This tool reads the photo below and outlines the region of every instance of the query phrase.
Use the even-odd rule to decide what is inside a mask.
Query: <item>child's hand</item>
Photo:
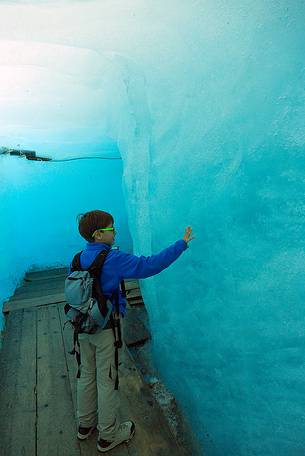
[[[188,243],[189,242],[194,239],[196,238],[192,236],[192,229],[189,225],[185,230],[185,234],[184,235],[183,240]]]

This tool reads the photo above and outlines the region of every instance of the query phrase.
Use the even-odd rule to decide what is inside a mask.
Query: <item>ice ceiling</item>
[[[191,223],[197,236],[190,248],[179,261],[158,276],[143,282],[142,287],[151,322],[155,359],[161,374],[191,422],[204,453],[209,456],[292,456],[304,455],[305,398],[304,225],[305,108],[304,102],[305,6],[303,1],[187,1],[114,1],[0,2],[0,146],[29,148],[56,158],[117,154],[122,157],[124,197],[135,254],[147,255],[159,251],[183,235],[184,226]],[[28,166],[7,164],[7,159],[0,170],[2,245],[2,270],[12,267],[25,243],[20,240],[22,220],[12,236],[5,217],[18,217],[24,191],[29,192],[32,186]],[[71,196],[72,190],[63,187],[76,174],[59,166],[50,183]],[[60,207],[62,220],[73,215],[65,212],[66,200],[59,197],[57,208],[52,205],[51,214]],[[54,239],[53,256],[39,262],[48,266],[57,259],[63,261]],[[63,237],[67,259],[75,246],[66,231]],[[35,253],[38,249],[32,229],[25,239]],[[21,212],[25,218],[33,200],[29,197]],[[79,165],[78,177],[93,171]],[[39,173],[52,174],[49,167],[40,164]],[[52,218],[50,235],[60,227]],[[112,202],[96,199],[95,204],[108,204],[109,211]],[[93,176],[92,185],[100,185],[98,174]],[[119,198],[114,204],[117,212],[123,203]],[[82,205],[91,200],[85,191]],[[43,237],[39,242],[39,250],[46,241]],[[101,176],[106,170],[101,163]],[[21,263],[26,266],[30,256]]]

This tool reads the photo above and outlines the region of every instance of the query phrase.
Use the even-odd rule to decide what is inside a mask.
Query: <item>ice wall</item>
[[[126,210],[121,187],[122,173],[122,160],[113,161],[109,160],[90,159],[61,162],[41,162],[29,161],[24,158],[0,156],[0,218],[1,222],[0,255],[0,306],[11,295],[27,270],[35,268],[42,269],[49,267],[62,267],[69,264],[73,255],[84,248],[86,241],[78,234],[76,215],[90,210],[102,207],[113,214],[117,228],[116,245],[128,252],[132,252],[132,243],[129,233]],[[3,319],[0,313],[0,328],[2,329]]]
[[[16,2],[1,6],[0,37],[8,50],[15,46],[16,51],[6,53],[6,69],[18,68],[20,72],[42,66],[48,79],[43,78],[46,96],[41,105],[36,84],[29,84],[32,92],[28,99],[32,112],[43,110],[58,95],[62,104],[60,123],[53,114],[51,129],[47,112],[37,132],[29,116],[26,123],[18,107],[19,95],[0,99],[7,104],[12,98],[17,102],[2,137],[29,147],[38,135],[40,144],[53,145],[50,131],[55,131],[54,150],[60,158],[71,154],[67,148],[69,141],[95,143],[100,132],[117,140],[124,162],[124,189],[135,252],[145,254],[158,251],[182,235],[186,224],[193,224],[197,238],[179,261],[157,277],[144,281],[142,285],[153,331],[155,360],[166,382],[190,419],[206,456],[304,455],[305,394],[304,337],[304,202],[304,79],[305,7],[302,1],[171,1],[138,1],[71,2],[32,2],[26,6]],[[61,76],[56,81],[56,92],[51,96],[54,79],[49,76],[57,60],[59,75],[68,74],[73,67],[72,79],[79,81],[71,95]],[[21,47],[35,49],[34,55],[20,51]],[[23,77],[13,87],[23,87]],[[69,100],[66,104],[64,86],[68,90]],[[68,120],[71,107],[76,116]],[[91,117],[90,104],[97,107]],[[88,128],[77,130],[84,122]],[[26,81],[33,81],[33,71]],[[65,148],[55,148],[64,141]],[[37,103],[32,102],[35,91]]]

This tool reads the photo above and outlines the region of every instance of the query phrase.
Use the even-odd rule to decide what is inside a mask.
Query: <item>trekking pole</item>
[[[120,319],[119,314],[115,313],[114,318],[115,339],[115,345],[117,348],[121,348],[122,347],[121,330]]]

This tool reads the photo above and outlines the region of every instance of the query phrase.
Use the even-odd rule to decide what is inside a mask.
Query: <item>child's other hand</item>
[[[192,236],[192,229],[189,225],[185,230],[185,234],[184,235],[183,240],[188,243],[189,242],[194,239],[196,238]]]

